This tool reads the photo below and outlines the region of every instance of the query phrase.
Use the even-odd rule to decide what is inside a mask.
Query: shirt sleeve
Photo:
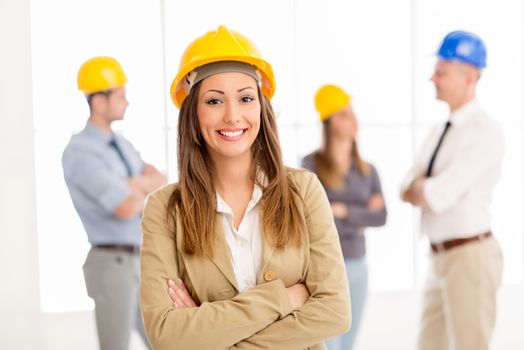
[[[73,186],[77,188],[94,201],[109,214],[113,214],[114,210],[129,196],[130,190],[125,181],[110,171],[105,163],[94,154],[85,151],[78,148],[69,148],[64,153],[63,160],[64,175],[67,181]]]
[[[344,220],[354,225],[366,227],[377,227],[385,225],[387,217],[387,210],[385,205],[382,210],[376,211],[368,209],[366,205],[349,204],[348,205],[348,218]],[[370,177],[371,195],[379,194],[383,196],[383,194],[380,179],[375,167],[372,167]]]
[[[312,174],[307,174],[307,189],[303,199],[307,212],[306,222],[309,234],[310,254],[309,268],[306,276],[305,283],[311,295],[307,303],[298,310],[275,322],[256,334],[236,344],[232,349],[270,349],[275,350],[304,349],[322,342],[326,339],[342,333],[349,328],[351,321],[351,307],[349,299],[349,288],[338,236],[332,217],[331,208],[325,193],[317,177]]]
[[[143,170],[144,172],[144,168],[147,164],[142,158],[140,152],[135,149],[133,145],[131,145],[132,148],[135,153],[138,160],[139,170],[139,174],[142,174]]]
[[[499,127],[485,126],[481,129],[471,133],[469,139],[463,141],[461,149],[454,150],[454,155],[451,161],[446,167],[444,171],[426,180],[423,189],[425,198],[431,211],[437,213],[441,213],[453,205],[491,167],[499,165],[504,153],[504,143],[502,131]]]
[[[312,172],[315,172],[314,162],[314,158],[313,154],[311,154],[306,156],[301,160],[301,164],[302,168],[306,169]]]

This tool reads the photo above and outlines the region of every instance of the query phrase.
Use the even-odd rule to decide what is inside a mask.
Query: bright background
[[[360,142],[363,156],[376,166],[381,176],[389,213],[387,226],[367,232],[371,292],[358,349],[414,349],[418,317],[420,288],[427,263],[427,240],[419,235],[418,213],[398,200],[399,183],[431,126],[446,121],[447,107],[434,99],[434,89],[429,80],[435,60],[433,54],[445,33],[457,29],[469,30],[481,35],[489,49],[488,67],[480,82],[478,95],[483,106],[505,128],[506,144],[503,177],[495,193],[493,230],[501,242],[504,253],[504,284],[499,321],[494,340],[496,349],[523,349],[523,333],[514,334],[514,322],[523,322],[523,304],[514,302],[524,285],[523,171],[524,95],[524,2],[514,0],[351,0],[212,1],[80,0],[25,0],[19,2],[0,0],[14,16],[4,15],[0,48],[21,48],[17,38],[26,45],[21,50],[29,59],[8,61],[26,74],[25,84],[14,76],[9,80],[20,84],[25,105],[6,108],[6,115],[16,114],[17,108],[24,108],[27,153],[19,154],[6,142],[4,149],[25,159],[29,177],[28,200],[33,225],[27,229],[33,239],[36,267],[32,283],[44,318],[53,320],[40,332],[45,340],[41,348],[66,349],[69,342],[52,336],[65,328],[75,334],[75,322],[88,329],[84,344],[88,350],[96,343],[92,313],[93,303],[86,295],[81,266],[90,247],[64,184],[61,166],[61,154],[71,135],[84,127],[89,112],[84,97],[76,89],[76,71],[83,61],[91,56],[108,55],[118,59],[129,77],[128,98],[130,102],[125,121],[115,124],[141,153],[143,158],[167,173],[171,181],[176,181],[176,127],[178,112],[169,100],[168,91],[184,47],[196,37],[222,23],[250,37],[274,67],[277,80],[277,92],[273,102],[278,115],[279,130],[286,164],[298,167],[301,158],[320,145],[320,126],[314,110],[313,97],[317,88],[324,83],[336,83],[351,93],[360,126]],[[6,198],[20,198],[14,190],[17,178],[7,173]],[[14,132],[5,131],[6,140],[17,141],[19,128],[13,126]],[[5,209],[13,206],[5,199]]]

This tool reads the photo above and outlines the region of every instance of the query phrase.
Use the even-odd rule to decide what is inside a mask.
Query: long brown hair
[[[343,174],[337,169],[332,157],[332,139],[330,130],[331,126],[330,119],[323,120],[323,148],[314,154],[314,160],[315,168],[322,183],[333,189],[340,189],[343,185]],[[350,157],[352,162],[360,173],[366,176],[370,175],[371,171],[370,165],[361,158],[358,146],[356,139],[353,139]]]
[[[178,162],[179,182],[171,194],[168,205],[168,220],[174,220],[178,217],[182,226],[185,244],[182,248],[186,254],[199,256],[212,255],[216,237],[216,192],[213,180],[214,168],[199,127],[197,112],[198,97],[201,83],[193,86],[181,107],[178,122]],[[284,166],[282,157],[275,116],[270,102],[264,97],[259,88],[258,95],[261,106],[261,123],[259,132],[252,146],[254,168],[251,175],[253,181],[264,190],[260,203],[262,228],[266,239],[276,248],[282,248],[289,244],[300,246],[304,241],[306,226],[299,205],[297,189],[288,181],[288,169]],[[256,175],[256,169],[261,170],[267,180],[261,184]]]

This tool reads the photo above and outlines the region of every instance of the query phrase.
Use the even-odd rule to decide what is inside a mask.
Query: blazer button
[[[264,279],[268,282],[269,282],[275,279],[276,275],[277,274],[273,271],[266,271],[264,275]]]

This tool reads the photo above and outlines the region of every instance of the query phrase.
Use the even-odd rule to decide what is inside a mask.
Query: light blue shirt
[[[88,122],[84,130],[73,136],[63,152],[62,163],[65,181],[70,193],[72,201],[77,212],[87,233],[89,242],[93,245],[110,244],[140,245],[141,240],[140,227],[140,215],[130,219],[120,219],[113,216],[114,211],[125,199],[130,194],[130,190],[127,184],[128,175],[125,165],[116,150],[108,143],[114,137],[120,149],[130,166],[133,176],[141,174],[145,165],[139,154],[128,140],[120,135],[108,133]]]

